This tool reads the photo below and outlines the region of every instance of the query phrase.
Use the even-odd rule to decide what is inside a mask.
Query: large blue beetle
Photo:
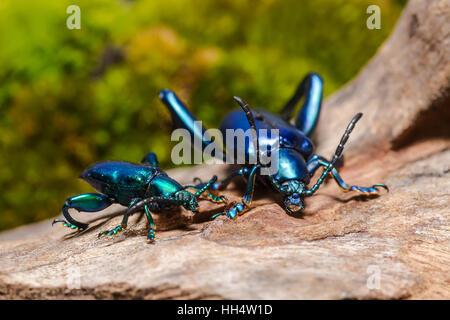
[[[62,212],[66,220],[60,219],[55,219],[52,224],[60,222],[66,227],[73,229],[86,229],[88,224],[77,221],[70,216],[69,209],[87,212],[98,212],[108,207],[115,202],[127,207],[121,224],[113,229],[100,232],[99,237],[103,235],[114,236],[126,229],[129,215],[139,211],[145,211],[150,228],[147,237],[149,242],[154,240],[155,236],[154,230],[155,226],[151,214],[168,208],[182,205],[185,209],[196,212],[198,205],[197,199],[203,198],[218,203],[226,201],[225,197],[217,196],[208,190],[217,180],[216,175],[206,184],[194,186],[183,186],[169,176],[159,168],[156,155],[150,151],[140,164],[122,161],[107,161],[95,164],[84,171],[80,177],[101,193],[90,193],[77,195],[67,199],[62,208]],[[185,190],[189,188],[194,189],[195,194]]]
[[[336,169],[341,164],[343,147],[355,125],[362,115],[358,113],[352,120],[348,126],[331,161],[327,160],[321,156],[313,153],[314,147],[310,137],[316,126],[320,113],[323,91],[323,81],[318,74],[310,73],[302,81],[291,98],[278,115],[259,109],[251,111],[245,102],[239,98],[235,97],[242,109],[230,112],[221,122],[220,130],[225,137],[227,128],[233,130],[242,129],[252,129],[251,144],[247,144],[244,151],[247,160],[251,156],[258,158],[256,164],[246,164],[219,183],[212,185],[211,189],[224,190],[234,177],[241,176],[247,179],[247,187],[242,200],[221,214],[233,219],[249,210],[252,201],[256,179],[269,186],[282,195],[285,209],[292,214],[304,208],[303,199],[314,194],[326,177],[330,174],[335,180],[344,192],[352,191],[359,192],[364,195],[373,195],[379,193],[379,187],[389,189],[383,184],[376,184],[370,187],[350,186],[344,182]],[[205,135],[205,129],[194,124],[197,120],[172,91],[165,89],[159,93],[159,97],[168,108],[176,127],[187,129],[194,138],[200,139],[203,148],[214,142]],[[273,140],[260,133],[261,129],[279,129],[278,154],[278,169],[273,175],[261,175],[260,170],[264,166],[260,160],[260,146],[273,146]],[[319,167],[324,167],[323,173],[312,187],[307,188],[312,176]],[[296,106],[303,96],[305,97],[302,107],[293,124],[289,122]],[[236,145],[225,147],[235,149]]]

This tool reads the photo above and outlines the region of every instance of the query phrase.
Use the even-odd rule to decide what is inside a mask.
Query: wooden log
[[[346,163],[341,173],[344,179],[352,184],[369,185],[380,182],[388,184],[392,192],[373,199],[342,193],[332,181],[324,185],[314,197],[308,198],[303,215],[289,216],[280,206],[277,197],[262,189],[257,190],[253,209],[235,221],[219,218],[211,222],[206,219],[218,210],[213,204],[202,202],[198,217],[184,211],[155,215],[158,240],[151,246],[145,242],[147,228],[145,220],[136,215],[130,218],[128,229],[115,239],[97,239],[97,232],[120,224],[121,216],[93,220],[91,228],[80,234],[72,233],[63,228],[51,228],[48,221],[0,233],[0,298],[210,298],[243,299],[365,299],[369,298],[410,299],[428,298],[449,299],[450,231],[449,227],[450,173],[449,111],[450,97],[450,4],[448,0],[410,0],[395,30],[373,59],[351,83],[328,99],[325,103],[316,137],[320,151],[325,157],[332,154],[347,123],[356,112],[365,112],[345,147]],[[200,166],[173,170],[170,175],[188,184],[194,176],[209,178],[213,171],[223,177],[226,169],[222,166],[212,167]],[[225,193],[232,200],[238,200],[243,191],[238,185]]]

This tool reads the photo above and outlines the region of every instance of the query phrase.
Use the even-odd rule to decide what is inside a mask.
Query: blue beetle
[[[98,236],[115,236],[126,228],[129,215],[139,211],[145,211],[150,228],[147,237],[147,241],[153,241],[155,237],[154,230],[155,226],[150,212],[156,212],[176,206],[182,206],[189,211],[197,212],[198,204],[197,200],[201,198],[217,203],[225,202],[226,198],[208,190],[218,180],[215,175],[208,183],[195,186],[183,186],[165,173],[159,167],[156,155],[150,151],[140,164],[122,161],[106,161],[95,164],[84,171],[79,177],[87,182],[100,193],[89,193],[77,195],[67,199],[62,208],[62,212],[66,220],[60,219],[55,219],[52,224],[60,222],[66,227],[73,229],[86,229],[88,224],[77,221],[70,216],[69,209],[73,208],[78,211],[91,212],[98,212],[115,203],[128,207],[123,217],[122,223],[113,229],[100,232]],[[188,188],[194,189],[196,193],[187,192]]]
[[[242,109],[230,112],[221,122],[220,130],[225,137],[227,129],[252,130],[251,143],[245,146],[244,152],[247,160],[250,155],[257,158],[256,164],[247,163],[220,182],[214,184],[210,187],[215,190],[224,190],[234,177],[243,176],[248,182],[242,200],[221,214],[233,219],[247,211],[251,205],[256,181],[260,181],[282,195],[285,210],[292,214],[304,209],[304,198],[311,196],[315,193],[326,177],[330,174],[344,192],[354,191],[366,195],[378,194],[380,187],[389,190],[385,184],[375,184],[370,187],[350,186],[341,178],[336,168],[342,164],[342,154],[344,145],[359,118],[363,115],[359,112],[350,122],[341,140],[331,161],[319,155],[313,153],[314,146],[310,138],[316,126],[319,116],[322,102],[323,90],[323,80],[318,74],[310,73],[301,81],[294,94],[278,115],[262,109],[250,110],[247,104],[238,97],[234,97]],[[201,140],[203,148],[214,142],[205,135],[205,128],[193,124],[197,120],[180,100],[172,91],[165,89],[159,93],[159,97],[168,108],[170,112],[174,123],[177,127],[187,129],[193,137]],[[265,150],[278,151],[278,167],[275,174],[261,176],[260,171],[264,165],[260,160],[260,145],[266,146]],[[273,139],[261,135],[260,129],[279,129],[279,137],[277,145],[273,146]],[[305,96],[302,107],[295,120],[294,125],[290,122],[294,109],[303,96]],[[311,178],[319,167],[325,168],[323,172],[316,182],[308,189]],[[230,145],[227,149],[236,149],[237,145]]]

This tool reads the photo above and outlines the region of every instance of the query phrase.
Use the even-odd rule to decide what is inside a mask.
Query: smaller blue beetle
[[[147,237],[147,242],[155,240],[154,223],[150,212],[158,212],[176,206],[182,206],[187,210],[197,213],[198,199],[206,199],[215,203],[227,202],[226,196],[219,196],[208,189],[217,181],[216,175],[208,183],[192,186],[183,186],[165,173],[159,167],[156,155],[150,151],[140,164],[122,161],[106,161],[95,164],[87,169],[81,174],[80,178],[86,181],[100,193],[89,193],[77,195],[67,199],[62,208],[62,212],[66,220],[60,219],[55,219],[52,224],[59,222],[71,229],[86,229],[88,224],[77,221],[70,216],[69,209],[87,212],[98,212],[108,207],[115,202],[127,207],[121,224],[113,229],[100,232],[98,236],[114,236],[126,229],[129,215],[144,210],[150,227]],[[190,188],[195,189],[195,194],[185,190]]]
[[[246,144],[244,150],[240,150],[236,141],[230,145],[226,145],[226,150],[237,150],[245,159],[256,158],[256,164],[252,164],[248,161],[238,170],[232,173],[222,181],[211,186],[211,190],[224,190],[234,177],[241,176],[247,180],[247,186],[242,200],[222,213],[231,219],[235,219],[247,211],[251,206],[256,182],[263,184],[282,196],[283,205],[286,211],[292,214],[301,211],[304,207],[304,198],[311,196],[316,192],[327,176],[331,175],[344,192],[357,192],[367,196],[379,194],[380,188],[389,189],[386,185],[379,183],[369,187],[349,186],[341,177],[336,169],[342,164],[342,154],[344,146],[357,121],[362,117],[361,113],[356,114],[349,124],[342,137],[331,162],[319,155],[313,153],[314,146],[310,138],[317,124],[321,107],[323,92],[323,80],[317,73],[310,73],[301,81],[294,94],[278,115],[262,109],[250,110],[247,104],[238,97],[234,97],[240,106],[241,110],[230,111],[221,122],[220,129],[222,135],[226,136],[228,130],[251,130],[250,142]],[[180,100],[173,91],[165,89],[159,93],[160,100],[168,107],[176,127],[187,129],[193,137],[202,142],[202,149],[214,143],[205,133],[205,129],[195,124],[197,120]],[[276,173],[268,175],[262,175],[260,171],[265,166],[260,159],[264,156],[269,156],[269,152],[260,154],[260,146],[265,146],[264,150],[278,151],[278,161]],[[261,134],[263,128],[268,132],[273,129],[279,130],[279,139],[276,140]],[[294,109],[304,95],[304,103],[294,122],[290,122]],[[310,180],[320,166],[324,169],[317,181],[309,188]]]

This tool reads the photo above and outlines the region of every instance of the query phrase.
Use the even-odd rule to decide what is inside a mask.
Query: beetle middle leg
[[[128,218],[129,215],[128,210],[124,213],[123,218],[121,224],[117,226],[113,229],[111,230],[107,230],[101,231],[98,235],[98,237],[100,237],[104,235],[107,236],[115,236],[127,228]],[[141,200],[138,197],[137,199],[133,199],[129,206],[130,207],[139,201]]]
[[[121,224],[115,227],[114,229],[110,230],[101,231],[98,235],[98,237],[104,236],[115,236],[127,228],[128,216],[139,210],[129,210],[134,206],[142,200],[139,198],[135,198],[130,204],[127,210],[124,214]],[[144,205],[144,210],[148,221],[150,226],[150,229],[148,233],[147,240],[149,242],[153,241],[155,237],[155,231],[154,233],[155,224],[152,218],[149,207],[156,208],[155,203],[151,203],[148,205]]]
[[[151,213],[147,205],[145,207],[144,206],[146,215],[149,225],[149,230],[147,236],[147,242],[152,242],[155,238],[155,234],[154,230],[155,228],[155,224],[151,215]]]
[[[122,220],[121,224],[117,226],[113,229],[111,230],[107,230],[101,231],[98,235],[98,237],[100,237],[104,235],[107,236],[115,236],[127,228],[128,217],[127,213],[125,213]]]
[[[363,187],[354,185],[350,186],[345,182],[339,174],[335,167],[329,172],[334,179],[340,188],[344,192],[358,192],[364,195],[375,195],[380,193],[379,187],[389,190],[385,184],[376,184],[370,187]],[[330,164],[330,162],[320,155],[315,154],[308,160],[307,164],[310,175],[312,176],[319,167],[327,168]]]

